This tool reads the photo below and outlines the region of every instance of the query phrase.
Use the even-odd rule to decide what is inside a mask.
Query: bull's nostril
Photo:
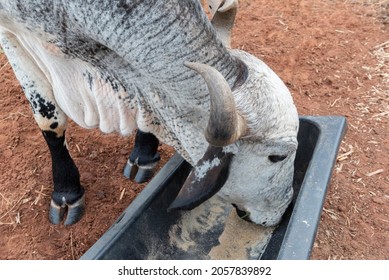
[[[238,208],[236,204],[232,204],[236,210],[237,215],[242,219],[246,221],[251,222],[250,217],[249,219],[250,213],[246,211],[244,211]]]

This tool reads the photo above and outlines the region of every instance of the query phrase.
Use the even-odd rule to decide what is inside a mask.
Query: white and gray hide
[[[174,147],[194,168],[169,209],[192,209],[215,194],[225,201],[244,211],[252,222],[268,226],[277,225],[292,198],[293,164],[297,147],[298,115],[289,91],[277,75],[262,61],[245,52],[230,48],[231,32],[238,6],[237,0],[214,0],[207,3],[213,19],[209,20],[199,0],[72,0],[65,1],[31,0],[0,0],[0,42],[30,103],[34,117],[48,145],[52,158],[54,187],[50,209],[50,221],[58,225],[66,217],[65,224],[75,224],[84,214],[84,190],[80,183],[79,173],[66,148],[65,132],[68,117],[84,128],[99,128],[106,133],[118,133],[125,136],[140,131],[154,136],[160,141]],[[147,147],[147,140],[138,145]],[[140,155],[147,153],[140,149]]]

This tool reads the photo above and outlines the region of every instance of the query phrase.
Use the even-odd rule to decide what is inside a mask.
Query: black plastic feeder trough
[[[168,213],[166,210],[175,197],[190,171],[190,165],[177,155],[171,158],[161,170],[102,237],[83,255],[80,259],[309,259],[320,218],[327,190],[340,143],[346,130],[346,118],[337,116],[324,117],[300,117],[299,144],[295,164],[294,186],[295,196],[292,203],[286,212],[280,225],[275,228],[265,228],[244,221],[237,216],[235,210],[229,205],[221,203],[217,196],[213,198],[191,211],[176,211]]]

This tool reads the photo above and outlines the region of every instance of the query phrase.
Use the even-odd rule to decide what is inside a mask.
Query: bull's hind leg
[[[134,148],[129,158],[126,166],[124,170],[124,174],[127,178],[134,179],[138,183],[146,182],[148,180],[153,177],[157,165],[160,159],[160,157],[157,151],[159,143],[158,139],[152,134],[143,132],[138,129],[135,138],[135,143]]]
[[[84,190],[80,183],[80,178],[78,170],[68,152],[65,141],[65,131],[67,123],[67,118],[56,103],[51,85],[45,75],[33,60],[18,39],[13,35],[9,33],[0,33],[0,38],[3,49],[8,58],[30,104],[31,105],[34,117],[39,127],[42,131],[49,148],[52,160],[52,170],[54,186],[50,208],[49,218],[52,223],[57,224],[63,220],[67,211],[65,223],[67,225],[75,223],[80,220],[84,212]]]

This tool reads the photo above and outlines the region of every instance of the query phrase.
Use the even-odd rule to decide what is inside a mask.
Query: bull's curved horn
[[[220,147],[229,145],[239,139],[246,132],[246,123],[242,116],[238,114],[232,92],[227,82],[221,74],[214,68],[205,64],[189,62],[185,62],[185,66],[189,67],[199,73],[204,79],[207,85],[210,95],[210,118],[205,133],[205,138],[211,145]]]

